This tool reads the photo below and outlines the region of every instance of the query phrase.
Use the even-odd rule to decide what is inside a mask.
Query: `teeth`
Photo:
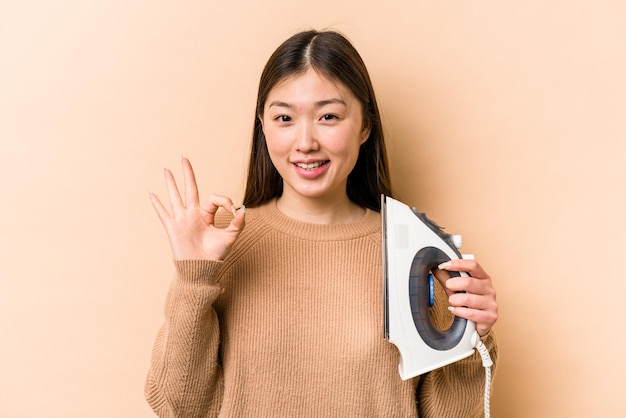
[[[312,170],[317,168],[325,164],[325,161],[323,162],[305,163],[296,163],[297,166],[304,169],[308,170]]]

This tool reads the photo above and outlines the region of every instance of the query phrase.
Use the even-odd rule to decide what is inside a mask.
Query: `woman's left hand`
[[[448,297],[450,308],[454,315],[473,321],[476,325],[477,331],[481,337],[487,335],[498,319],[498,308],[496,300],[496,293],[490,277],[475,260],[460,259],[458,260],[451,260],[439,266],[440,269],[447,271],[466,272],[470,277],[453,277],[443,281]]]

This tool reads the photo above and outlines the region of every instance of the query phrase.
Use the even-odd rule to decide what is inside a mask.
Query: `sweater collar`
[[[277,207],[275,199],[263,205],[258,208],[260,218],[273,229],[285,234],[306,240],[323,241],[333,241],[359,238],[369,235],[381,233],[381,218],[379,213],[370,209],[366,209],[365,215],[359,220],[355,222],[347,224],[316,224],[303,222],[289,217],[283,214]]]

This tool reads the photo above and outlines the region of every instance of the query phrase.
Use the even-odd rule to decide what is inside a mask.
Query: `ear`
[[[261,115],[257,115],[257,118],[258,126],[256,122],[255,125],[255,130],[257,125],[260,129],[263,135],[265,135],[264,129],[264,125],[262,116]]]
[[[366,124],[368,125],[364,125],[361,132],[361,136],[360,145],[361,145],[366,142],[370,135],[371,131],[371,124],[369,123]]]

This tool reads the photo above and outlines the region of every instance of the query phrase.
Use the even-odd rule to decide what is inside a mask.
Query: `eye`
[[[338,116],[333,114],[326,114],[322,116],[321,120],[328,121],[330,121],[338,119]]]
[[[292,120],[290,116],[284,115],[281,115],[277,116],[273,119],[279,122],[289,122]]]

